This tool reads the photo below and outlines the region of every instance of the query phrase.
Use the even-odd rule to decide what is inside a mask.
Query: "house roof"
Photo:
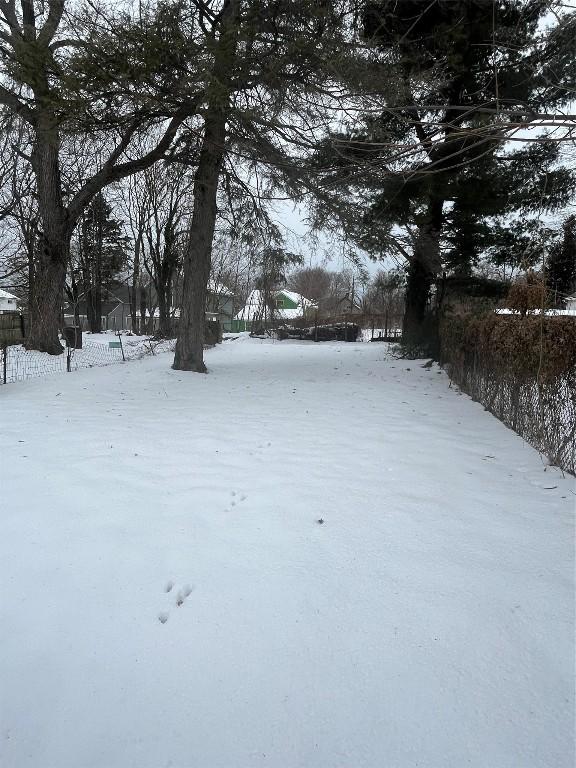
[[[2,289],[0,289],[0,298],[5,299],[11,299],[18,300],[18,297]]]
[[[304,297],[300,294],[289,290],[282,289],[277,293],[283,295],[295,303],[299,304],[305,302],[310,301]]]
[[[278,319],[289,320],[300,318],[305,310],[316,308],[316,304],[297,293],[281,289],[273,294],[276,297],[284,295],[298,305],[296,308],[286,309],[279,308],[275,309],[275,315]],[[234,319],[239,320],[250,321],[263,315],[263,306],[264,300],[262,291],[258,290],[252,290],[248,297],[246,304],[235,317]]]
[[[276,292],[276,296],[283,295],[298,305],[298,307],[305,310],[310,309],[317,309],[317,303],[311,300],[299,293],[283,289]]]
[[[253,290],[248,296],[245,305],[235,317],[234,319],[241,320],[251,320],[260,315],[262,310],[263,303],[262,292],[258,290]]]
[[[222,283],[218,281],[210,280],[207,287],[209,292],[221,296],[234,296],[233,292],[226,286]]]

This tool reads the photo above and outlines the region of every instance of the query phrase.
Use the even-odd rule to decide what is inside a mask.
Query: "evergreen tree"
[[[536,217],[562,208],[570,201],[574,182],[574,172],[559,165],[560,157],[558,145],[544,141],[532,143],[516,151],[506,151],[503,147],[462,168],[446,185],[445,200],[451,204],[445,209],[442,242],[444,253],[444,269],[462,274],[470,274],[482,257],[491,256],[497,264],[504,264],[507,257],[510,265],[523,264],[525,269],[531,267],[542,254],[543,245],[547,238],[548,227]],[[518,214],[522,214],[522,221],[515,220]]]
[[[531,77],[535,72],[530,52],[545,5],[542,1],[522,4],[508,0],[496,3],[479,0],[459,0],[426,4],[414,0],[384,1],[367,4],[364,20],[366,36],[396,57],[403,87],[399,100],[400,109],[384,112],[376,127],[380,134],[394,132],[398,140],[407,142],[416,137],[420,150],[404,173],[384,180],[381,194],[374,204],[373,215],[396,224],[401,217],[417,226],[409,270],[404,328],[408,341],[416,340],[421,335],[427,301],[432,283],[442,270],[441,233],[447,222],[446,204],[450,199],[450,190],[468,167],[480,162],[496,150],[505,138],[515,109],[524,111],[534,93]],[[463,203],[464,192],[456,204],[454,213],[459,218],[458,249],[471,260],[471,225],[477,217],[473,205]],[[477,187],[480,196],[485,191]]]
[[[121,223],[112,216],[112,209],[102,193],[98,193],[83,214],[78,227],[78,252],[79,270],[90,331],[99,334],[102,330],[101,318],[103,294],[115,277],[125,264],[126,260],[127,239],[123,233]]]
[[[502,149],[509,135],[521,125],[529,125],[540,107],[567,101],[567,88],[546,88],[544,45],[540,45],[538,25],[547,4],[543,2],[460,0],[427,3],[416,0],[381,0],[364,4],[364,33],[388,61],[397,93],[382,92],[382,114],[366,118],[365,126],[329,139],[318,151],[317,166],[328,169],[324,178],[348,194],[351,200],[366,200],[365,214],[351,223],[349,230],[372,254],[379,248],[400,254],[409,261],[404,330],[407,341],[417,341],[425,327],[425,311],[432,284],[446,267],[468,273],[483,249],[496,245],[490,241],[491,225],[515,210],[551,209],[565,202],[572,179],[566,171],[553,168],[558,156],[554,147],[543,142],[509,157]],[[403,241],[396,234],[399,225],[409,234]]]
[[[564,222],[562,240],[552,247],[547,263],[546,278],[548,287],[551,293],[554,305],[561,308],[566,297],[573,294],[576,290],[576,216],[572,215]]]
[[[260,316],[255,318],[252,326],[253,332],[259,333],[275,325],[276,319],[276,292],[287,284],[287,271],[292,267],[302,264],[302,256],[286,251],[284,248],[269,246],[264,248],[257,256],[255,265],[258,273],[255,282],[255,288],[261,292]]]

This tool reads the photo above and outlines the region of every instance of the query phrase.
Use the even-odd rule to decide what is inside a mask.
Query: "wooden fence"
[[[15,344],[20,344],[24,340],[25,334],[25,317],[17,312],[0,313],[0,347],[4,347]]]

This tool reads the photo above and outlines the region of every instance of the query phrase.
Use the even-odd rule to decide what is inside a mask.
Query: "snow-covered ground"
[[[386,344],[276,343],[239,338],[208,352],[209,376],[171,371],[169,354],[0,387],[0,566],[2,577],[0,656],[0,765],[12,768],[397,768],[571,768],[574,764],[574,480],[546,467],[537,453],[470,399],[449,388],[445,374],[388,356]]]
[[[6,381],[11,383],[58,373],[66,373],[68,369],[67,355],[70,351],[70,372],[74,372],[81,368],[89,368],[99,366],[105,366],[156,354],[167,351],[174,351],[175,340],[154,341],[150,336],[144,336],[121,334],[122,349],[118,336],[111,332],[99,334],[83,333],[83,345],[81,349],[64,350],[62,355],[52,355],[32,350],[27,350],[20,344],[7,347]]]

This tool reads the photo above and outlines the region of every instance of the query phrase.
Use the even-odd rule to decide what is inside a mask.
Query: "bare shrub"
[[[507,308],[517,311],[523,318],[530,310],[545,309],[548,305],[547,286],[543,279],[531,271],[513,282],[504,303]]]

